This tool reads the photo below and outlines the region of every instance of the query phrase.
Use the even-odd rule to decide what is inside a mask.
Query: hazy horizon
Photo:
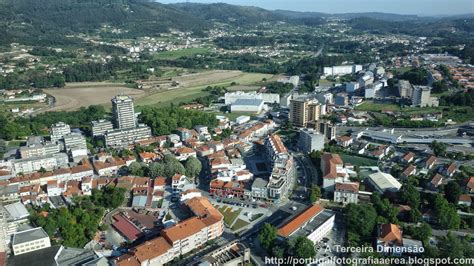
[[[191,3],[225,3],[237,5],[251,6],[255,6],[271,10],[280,9],[296,11],[318,12],[329,13],[352,13],[375,12],[392,13],[410,15],[430,16],[447,15],[458,15],[474,13],[474,0],[252,0],[190,0]],[[156,0],[157,2],[166,3],[178,3],[187,2],[184,0]]]

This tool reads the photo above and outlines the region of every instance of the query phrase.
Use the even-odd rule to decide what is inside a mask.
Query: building
[[[263,110],[264,106],[264,101],[260,99],[238,99],[232,103],[230,107],[231,112],[246,112],[259,113]]]
[[[382,194],[386,192],[398,192],[402,186],[400,182],[399,182],[390,174],[378,171],[374,173],[373,173],[368,176],[369,183],[372,185],[375,190]]]
[[[255,178],[254,182],[252,183],[251,190],[251,197],[252,199],[261,200],[266,200],[268,197],[268,187],[267,189],[268,183],[269,182],[261,178]]]
[[[62,122],[58,122],[58,123],[52,125],[50,129],[51,139],[52,142],[55,142],[63,138],[63,136],[68,134],[71,133],[70,127],[69,125]]]
[[[27,253],[41,249],[51,247],[50,239],[46,232],[40,227],[30,229],[15,233],[13,236],[12,244],[12,248],[15,256],[16,255]]]
[[[399,226],[395,224],[379,224],[377,230],[378,235],[376,244],[377,246],[377,251],[387,254],[398,256],[402,254],[399,252],[393,252],[393,249],[389,248],[402,247],[403,244],[402,232]]]
[[[334,191],[336,183],[343,183],[348,182],[349,174],[349,170],[345,167],[341,158],[338,154],[324,153],[321,157],[321,169],[323,176],[323,187],[325,191]]]
[[[325,76],[329,76],[327,75],[334,76],[350,74],[353,74],[357,72],[362,70],[362,65],[339,65],[341,66],[324,67],[323,71]]]
[[[424,107],[429,107],[431,106],[436,107],[439,105],[438,98],[434,97],[431,97],[431,88],[426,86],[414,86],[412,94],[412,104],[413,106]]]
[[[136,122],[134,108],[133,100],[130,96],[126,95],[116,95],[112,100],[112,113],[114,121],[115,128],[121,129],[128,128],[136,128]]]
[[[41,249],[24,254],[12,256],[8,257],[8,265],[15,266],[31,265],[52,266],[81,265],[90,265],[88,266],[97,265],[108,265],[107,259],[104,257],[100,258],[91,250],[76,248],[72,248],[61,246],[52,246],[50,247]]]
[[[394,133],[394,129],[390,130],[374,131],[376,130],[374,130],[367,129],[362,132],[362,136],[373,140],[390,143],[395,144],[401,142],[402,136],[403,135]]]
[[[248,92],[237,91],[235,92],[229,92],[225,93],[224,99],[226,105],[230,105],[234,104],[237,100],[261,100],[265,103],[272,104],[277,103],[275,104],[280,104],[280,98],[279,94],[270,93],[266,93]]]
[[[198,266],[233,266],[246,265],[250,263],[250,249],[243,244],[237,241],[233,241],[212,251],[203,256],[198,262]]]
[[[70,154],[72,158],[82,157],[87,157],[88,151],[85,137],[79,133],[71,133],[64,136],[65,150]]]
[[[348,82],[350,83],[346,83],[346,92],[349,93],[353,93],[357,90],[359,89],[359,83],[357,82]]]
[[[334,197],[334,201],[340,203],[344,204],[353,203],[357,204],[358,202],[359,190],[359,183],[357,182],[347,182],[345,183],[337,183],[335,184]]]
[[[313,204],[308,207],[290,220],[278,228],[277,232],[278,238],[285,239],[302,235],[306,237],[310,240],[315,244],[330,233],[334,225],[335,215],[332,211],[326,210],[319,204]]]
[[[264,144],[267,156],[272,168],[267,188],[268,190],[268,199],[274,201],[278,201],[287,194],[289,188],[292,186],[294,177],[294,163],[292,155],[290,155],[287,149],[283,143],[279,135],[271,134],[265,140]]]
[[[207,198],[201,197],[195,197],[185,202],[185,204],[194,215],[194,216],[175,225],[164,229],[160,232],[161,236],[145,242],[133,248],[128,253],[121,256],[115,260],[115,265],[119,266],[132,265],[162,265],[193,250],[202,246],[208,241],[219,238],[222,234],[224,230],[223,217],[218,210],[214,208]]]
[[[30,145],[20,147],[19,151],[20,153],[20,157],[23,159],[45,156],[54,154],[60,152],[60,145],[55,142],[53,143],[47,143],[41,144],[43,143],[28,144]]]
[[[301,129],[300,131],[298,144],[299,144],[301,151],[305,152],[306,153],[310,153],[313,151],[322,151],[324,148],[325,139],[324,135],[323,135],[316,131],[312,129]]]
[[[335,98],[335,104],[339,106],[347,106],[349,105],[349,101],[348,94],[346,93],[338,93]]]
[[[60,166],[67,166],[69,159],[66,153],[58,153],[46,156],[23,159],[13,160],[13,169],[16,174],[20,173],[24,173],[24,174],[33,172],[38,171],[42,168],[46,170],[52,170]]]
[[[21,226],[29,223],[29,213],[25,206],[21,202],[17,202],[0,207],[0,251],[2,246],[5,251],[5,247],[9,245],[12,236],[18,229]]]
[[[104,134],[108,131],[114,130],[113,129],[113,123],[107,120],[99,120],[97,121],[92,121],[92,134],[94,137],[106,135]]]
[[[302,97],[300,98],[290,100],[290,108],[289,119],[293,126],[300,127],[307,127],[308,122],[319,120],[320,115],[321,111],[321,104],[315,99],[311,99]]]
[[[105,144],[108,146],[126,146],[133,143],[150,138],[152,136],[150,127],[143,124],[139,124],[138,126],[133,128],[119,129],[115,129],[111,131],[107,131],[105,134]]]
[[[399,80],[398,85],[397,84],[398,88],[399,96],[402,98],[408,98],[408,99],[412,97],[413,89],[413,88],[409,81],[407,80]]]
[[[314,122],[314,127],[316,131],[317,131],[324,136],[329,140],[332,140],[336,138],[336,125],[330,121],[328,120],[319,120]]]

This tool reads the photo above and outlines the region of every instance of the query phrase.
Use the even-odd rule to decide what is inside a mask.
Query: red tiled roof
[[[472,200],[470,196],[471,195],[465,194],[463,194],[459,196],[459,201],[466,202],[471,202]]]
[[[301,227],[308,221],[317,215],[324,210],[322,206],[318,204],[314,204],[305,209],[305,210],[292,219],[287,223],[278,229],[278,235],[282,236],[283,237],[289,237],[290,235]]]
[[[341,157],[337,154],[324,153],[322,156],[321,160],[324,160],[325,170],[324,168],[323,178],[329,178],[333,179],[337,177],[337,173],[336,166],[338,164],[343,164]]]
[[[117,214],[113,216],[113,217],[115,221],[113,225],[120,233],[130,241],[134,241],[136,239],[141,235],[141,231],[132,223],[120,214]]]
[[[338,191],[349,191],[355,193],[357,193],[359,190],[359,184],[358,182],[354,182],[352,183],[336,183],[335,186],[335,190]]]
[[[382,224],[381,226],[380,224],[380,229],[379,240],[380,240],[386,243],[393,243],[399,245],[403,244],[402,243],[402,233],[399,226],[395,224]]]

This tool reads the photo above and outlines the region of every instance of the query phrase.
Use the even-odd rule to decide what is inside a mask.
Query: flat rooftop
[[[29,216],[29,213],[26,208],[22,203],[18,202],[15,203],[7,205],[5,205],[4,208],[8,213],[9,214],[9,218],[13,220],[17,220],[25,218]]]
[[[13,237],[13,241],[12,244],[15,245],[33,241],[40,239],[49,237],[42,227],[39,227],[31,229],[15,233]]]

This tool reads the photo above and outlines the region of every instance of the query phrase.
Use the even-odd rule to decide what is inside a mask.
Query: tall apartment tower
[[[112,100],[112,111],[114,120],[114,124],[115,128],[121,129],[126,128],[136,128],[136,121],[135,117],[133,100],[130,96],[126,95],[116,95]]]
[[[290,115],[289,119],[293,126],[300,127],[307,127],[308,122],[319,120],[321,108],[321,104],[317,100],[313,99],[303,98],[295,99],[290,101]]]
[[[412,94],[412,105],[414,106],[418,106],[423,107],[432,105],[431,104],[431,99],[430,95],[431,91],[431,88],[426,86],[414,86],[414,88]]]

